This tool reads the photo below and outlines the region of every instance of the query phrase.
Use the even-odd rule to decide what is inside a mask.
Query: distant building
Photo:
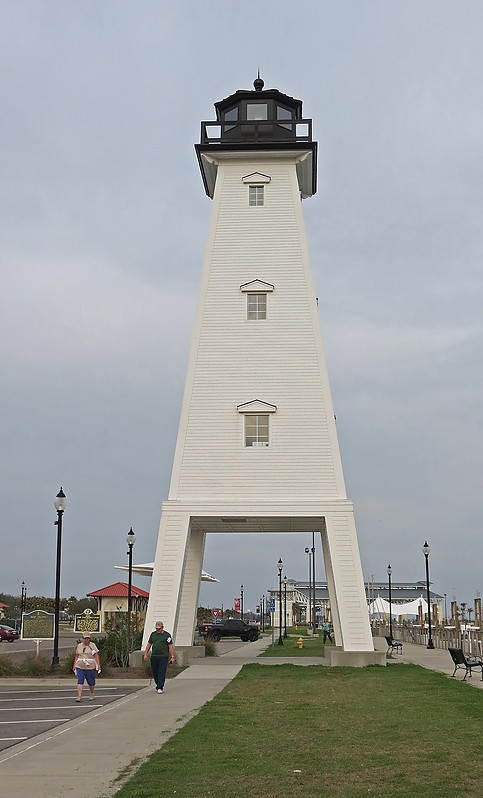
[[[87,593],[86,596],[95,598],[97,602],[97,610],[101,617],[101,628],[103,631],[107,620],[114,620],[122,614],[127,613],[128,605],[128,584],[123,582],[116,582],[98,590]],[[144,625],[149,596],[148,592],[132,585],[131,591],[132,599],[132,611],[137,617],[141,629]],[[153,569],[153,563],[143,563],[132,566],[132,573],[141,576],[152,577]],[[201,582],[219,583],[218,579],[202,570]],[[114,566],[116,570],[128,571],[128,565]],[[8,606],[0,604],[0,617],[2,617],[1,608]]]
[[[313,604],[312,588],[308,581],[299,581],[288,579],[286,590],[286,609],[287,615],[286,626],[309,623],[311,618],[311,611],[310,604]],[[422,598],[424,608],[426,608],[426,582],[416,582],[391,583],[391,605],[408,604]],[[327,582],[315,582],[315,600],[316,622],[331,621],[331,610]],[[388,582],[365,582],[365,586],[368,605],[372,605],[378,597],[387,603],[389,597],[388,590]],[[433,614],[442,619],[444,597],[430,590],[430,598],[433,609]],[[274,623],[277,627],[280,623],[279,608],[279,587],[269,589],[270,598],[275,599],[275,608]],[[285,600],[285,591],[282,583],[282,608]]]
[[[95,598],[97,603],[97,610],[101,617],[101,630],[105,630],[106,620],[115,621],[119,616],[124,616],[128,609],[128,584],[123,582],[117,582],[94,591],[87,593],[87,596]],[[132,611],[137,617],[142,628],[144,624],[149,595],[149,593],[132,585],[131,589],[132,605]]]

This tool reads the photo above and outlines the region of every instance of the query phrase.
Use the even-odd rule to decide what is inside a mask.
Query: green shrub
[[[46,676],[52,672],[51,662],[43,655],[37,657],[35,653],[31,653],[26,655],[23,661],[19,665],[18,673],[23,676],[32,678]]]
[[[9,677],[14,676],[18,674],[18,665],[11,660],[7,655],[0,654],[0,677]]]
[[[106,633],[105,637],[93,640],[99,649],[99,653],[102,671],[110,665],[123,668],[129,668],[129,656],[131,652],[141,648],[142,640],[142,632],[138,631],[132,631],[129,627],[127,616],[126,618],[117,618],[115,624],[106,624]]]
[[[75,654],[73,652],[68,655],[60,660],[59,665],[59,672],[63,675],[68,675],[73,674],[73,663]]]
[[[204,645],[205,651],[205,657],[214,657],[218,656],[216,652],[216,645],[214,642],[207,640],[203,640],[205,641],[201,644]]]

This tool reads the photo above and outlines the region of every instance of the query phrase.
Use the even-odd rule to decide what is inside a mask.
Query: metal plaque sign
[[[83,633],[87,632],[91,633],[99,633],[101,630],[101,616],[98,614],[94,614],[91,610],[87,610],[82,614],[75,614],[74,631],[76,632]]]
[[[23,614],[21,632],[21,639],[50,640],[54,638],[54,629],[55,615],[42,610],[35,610]]]

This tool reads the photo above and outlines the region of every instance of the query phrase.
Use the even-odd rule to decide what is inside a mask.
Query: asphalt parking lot
[[[29,739],[69,721],[76,720],[80,717],[109,704],[142,688],[138,686],[128,686],[122,683],[118,686],[104,686],[98,682],[93,702],[88,700],[88,688],[84,686],[84,695],[81,703],[76,703],[76,685],[56,686],[42,685],[36,686],[0,685],[0,751]]]

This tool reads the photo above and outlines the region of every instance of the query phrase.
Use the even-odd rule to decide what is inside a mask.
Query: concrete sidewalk
[[[145,758],[155,751],[231,681],[245,664],[256,661],[264,665],[275,665],[289,662],[294,665],[329,664],[324,658],[286,659],[282,657],[256,659],[258,654],[270,645],[270,640],[265,637],[228,652],[219,657],[196,660],[175,679],[167,681],[164,694],[158,695],[152,686],[143,688],[129,696],[4,751],[0,755],[0,782],[5,795],[41,798],[83,798],[88,795],[98,798],[110,797],[125,779],[134,771]],[[453,669],[448,652],[404,643],[404,655],[394,655],[394,661],[409,662],[451,675]],[[375,638],[375,650],[386,650],[384,638]],[[483,683],[476,674],[467,683],[482,688]]]
[[[428,649],[424,646],[404,642],[402,655],[394,653],[388,662],[401,662],[419,665],[425,668],[443,673],[451,677],[454,670],[454,666],[450,655],[448,651],[443,649]],[[476,671],[472,677],[467,676],[466,683],[480,689],[483,689],[483,683],[480,672]],[[375,649],[381,651],[386,651],[387,647],[385,639],[381,637],[377,637],[373,639]],[[456,672],[455,680],[462,681],[464,672],[460,670]]]
[[[98,798],[104,798],[113,794],[124,779],[116,781],[120,775],[129,776],[145,758],[156,750],[232,680],[246,663],[254,661],[260,651],[267,647],[267,637],[215,658],[200,658],[173,680],[167,680],[164,693],[158,696],[152,684],[111,704],[5,750],[0,753],[0,782],[4,795],[41,798],[84,798],[88,795]]]

